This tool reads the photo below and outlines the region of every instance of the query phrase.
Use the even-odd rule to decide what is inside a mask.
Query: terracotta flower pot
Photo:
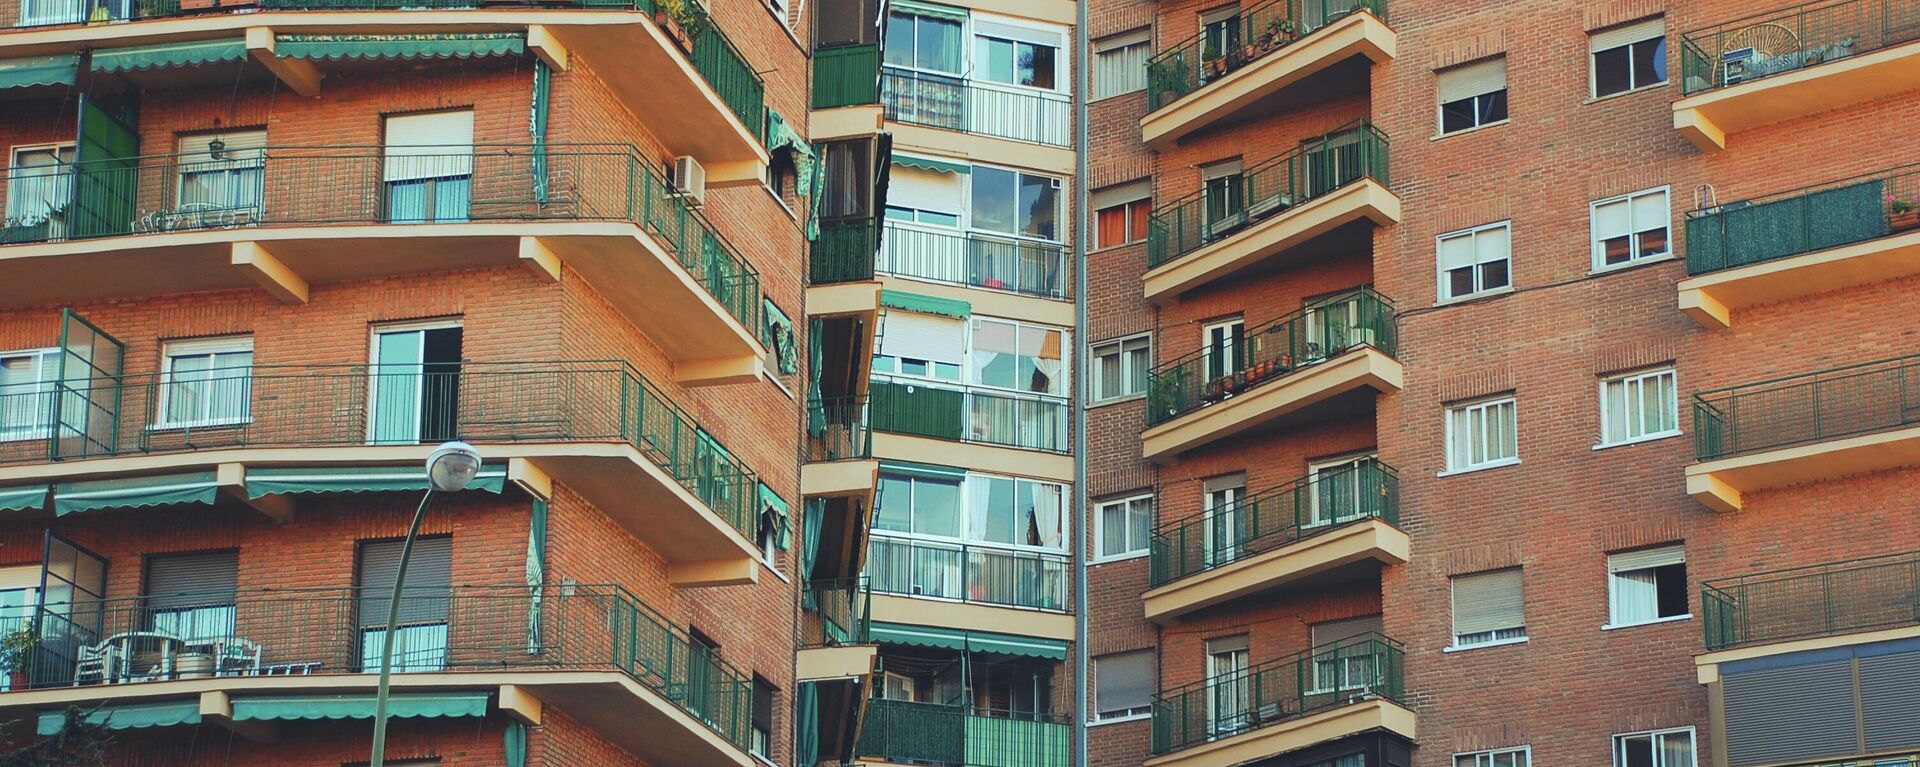
[[[1897,232],[1920,227],[1920,209],[1906,211],[1902,213],[1894,213],[1889,215],[1889,227],[1891,231]]]

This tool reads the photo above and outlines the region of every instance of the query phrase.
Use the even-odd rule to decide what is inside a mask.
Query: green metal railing
[[[1233,562],[1356,522],[1374,518],[1398,525],[1397,473],[1377,459],[1368,458],[1349,466],[1299,479],[1224,506],[1209,508],[1199,518],[1164,522],[1153,533],[1150,546],[1150,582],[1156,587],[1187,576],[1228,565]]]
[[[1051,714],[975,709],[962,706],[877,699],[868,700],[858,751],[862,755],[890,761],[973,767],[1066,767],[1070,762],[1071,725],[1065,717]]]
[[[849,106],[879,104],[880,100],[881,47],[878,43],[834,46],[816,49],[813,54],[813,109],[823,109]]]
[[[1920,424],[1920,355],[1913,355],[1695,393],[1693,419],[1696,459],[1703,461],[1754,451]]]
[[[1148,111],[1156,110],[1248,64],[1294,43],[1329,23],[1355,12],[1365,11],[1386,22],[1386,0],[1270,0],[1246,7],[1225,22],[1224,47],[1221,38],[1208,40],[1204,31],[1163,49],[1148,61]]]
[[[893,67],[883,67],[881,74],[881,93],[887,119],[909,124],[1061,147],[1070,146],[1072,99],[1068,94]]]
[[[1177,358],[1155,368],[1149,375],[1147,424],[1158,424],[1230,398],[1272,380],[1284,378],[1296,370],[1329,360],[1354,347],[1372,347],[1393,356],[1397,351],[1396,325],[1391,302],[1367,287],[1357,291],[1316,301],[1299,311],[1241,332],[1231,345],[1219,352],[1206,348]]]
[[[806,462],[823,462],[870,458],[872,454],[872,433],[867,424],[867,399],[863,397],[839,397],[812,400],[809,404],[809,436]]]
[[[939,231],[921,226],[906,226],[891,222],[886,225],[874,270],[880,273],[972,287],[1006,291],[1052,299],[1064,299],[1072,296],[1072,262],[1065,247],[1059,243],[1014,238],[978,231]]]
[[[1068,557],[1061,553],[903,538],[883,534],[870,536],[865,569],[873,590],[880,593],[954,600],[963,602],[1063,612],[1068,610],[1070,570]]]
[[[1701,600],[1706,649],[1710,651],[1742,646],[1897,627],[1920,622],[1920,553],[1904,553],[1809,566],[1703,582]]]
[[[458,438],[479,444],[528,441],[628,443],[638,449],[750,539],[757,516],[757,475],[706,433],[692,416],[624,361],[545,361],[397,365],[267,366],[228,368],[195,373],[131,375],[79,384],[49,383],[0,389],[0,429],[13,439],[0,442],[0,465],[240,447],[296,447],[368,444],[423,444]],[[117,402],[117,409],[95,415],[99,433],[76,434],[63,411],[78,408],[100,409]]]
[[[869,424],[872,430],[956,441],[972,442],[1064,453],[1070,448],[1067,429],[1068,399],[1063,396],[1030,394],[988,387],[920,380],[875,374],[870,381]]]
[[[1273,216],[1366,178],[1384,185],[1390,185],[1387,136],[1371,125],[1360,121],[1303,143],[1298,148],[1256,164],[1228,180],[1228,188],[1204,189],[1156,207],[1149,218],[1147,259],[1150,269],[1229,237],[1254,222]]]
[[[543,153],[528,144],[406,148],[405,155],[380,147],[324,146],[271,147],[216,159],[207,154],[139,156],[107,169],[71,165],[47,173],[15,175],[8,183],[24,185],[40,195],[32,220],[10,221],[0,233],[0,243],[58,240],[87,236],[117,236],[187,230],[330,224],[402,224],[597,220],[630,222],[646,229],[704,289],[748,329],[761,327],[762,296],[759,273],[669,181],[632,145],[549,145]]]
[[[871,217],[822,221],[818,238],[810,245],[809,282],[813,285],[821,285],[872,280],[875,270],[875,258],[880,246],[880,228]]]
[[[1683,92],[1689,95],[1793,71],[1920,39],[1920,7],[1909,0],[1842,0],[1838,2],[1811,2],[1753,15],[1682,33],[1680,51]]]
[[[132,695],[142,683],[213,677],[364,675],[377,671],[383,643],[389,591],[348,588],[251,590],[164,594],[46,605],[30,625],[41,640],[22,672],[30,688],[123,687]],[[533,588],[523,584],[502,586],[410,587],[402,600],[403,627],[396,637],[395,671],[402,673],[453,671],[521,672],[615,670],[632,677],[735,745],[746,749],[751,718],[751,676],[697,644],[689,633],[618,585],[579,585]],[[120,697],[102,689],[100,697]]]
[[[1162,755],[1287,720],[1369,699],[1404,700],[1404,664],[1402,647],[1393,640],[1371,633],[1323,645],[1253,666],[1244,670],[1160,692],[1152,701],[1152,753]]]
[[[809,616],[801,621],[798,627],[801,633],[797,646],[804,648],[871,644],[871,591],[865,577],[813,581],[809,584],[803,604]]]
[[[1770,261],[1879,238],[1920,228],[1920,162],[1872,174],[1732,203],[1690,213],[1686,225],[1688,272],[1695,275]]]

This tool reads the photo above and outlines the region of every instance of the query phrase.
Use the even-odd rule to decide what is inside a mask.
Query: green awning
[[[971,307],[967,301],[941,298],[903,291],[889,290],[882,290],[880,300],[883,307],[918,313],[943,315],[963,319],[970,317]]]
[[[759,483],[758,490],[760,505],[764,512],[772,514],[776,538],[775,543],[780,550],[788,550],[791,545],[791,513],[789,504],[774,491],[764,483]]]
[[[61,483],[55,485],[53,497],[56,516],[103,509],[151,507],[184,504],[213,504],[217,490],[217,481],[215,471]]]
[[[34,510],[44,508],[49,491],[49,484],[40,484],[6,487],[0,487],[0,512],[9,511]]]
[[[968,648],[971,652],[1004,654],[1058,660],[1065,660],[1068,654],[1065,641],[1008,635],[990,632],[970,631],[967,635]]]
[[[371,719],[375,710],[375,697],[369,693],[341,695],[269,696],[233,696],[232,701],[232,717],[233,721]],[[485,716],[488,703],[487,692],[396,693],[390,696],[387,713],[394,718],[452,718]]]
[[[450,33],[446,34],[390,34],[282,35],[277,38],[275,49],[277,55],[288,58],[331,60],[360,59],[439,59],[519,55],[525,52],[525,36],[521,33]]]
[[[107,73],[234,62],[245,60],[248,56],[243,38],[217,40],[176,42],[152,45],[97,50],[92,53],[89,70],[99,73]]]
[[[108,729],[131,729],[196,724],[202,721],[198,697],[186,700],[136,704],[105,705],[91,711],[86,716],[85,721],[90,724],[103,726]],[[66,708],[43,709],[39,714],[37,732],[40,737],[60,734],[66,726],[67,717]]]
[[[344,467],[270,468],[249,468],[246,473],[246,482],[249,498],[302,493],[406,492],[424,492],[430,485],[424,466],[351,466]],[[500,493],[505,490],[507,469],[504,464],[484,464],[466,489]]]
[[[960,163],[906,155],[895,153],[891,157],[892,164],[905,166],[935,172],[942,172],[959,174],[963,175],[970,174],[970,166]]]
[[[982,653],[993,653],[1059,660],[1066,659],[1066,643],[1062,641],[981,631],[973,631],[875,621],[870,624],[872,640],[881,644],[917,646]]]
[[[891,460],[882,460],[878,470],[883,474],[947,481],[957,481],[964,480],[966,473],[964,469],[922,463]]]
[[[64,85],[72,85],[76,82],[79,54],[64,54],[52,56],[25,58],[0,61],[0,88]]]
[[[964,651],[967,646],[966,632],[959,630],[874,621],[870,625],[871,636],[874,642],[883,644],[917,646]]]
[[[927,2],[919,2],[915,0],[891,0],[887,6],[888,11],[942,18],[964,22],[967,18],[967,11],[963,8]]]

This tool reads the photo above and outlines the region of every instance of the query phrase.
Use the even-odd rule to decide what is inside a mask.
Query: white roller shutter
[[[1438,101],[1443,104],[1502,90],[1507,87],[1506,58],[1502,56],[1441,71],[1437,75]]]
[[[463,110],[387,117],[385,125],[385,180],[389,182],[430,178],[468,176],[472,174],[473,114],[472,110]]]
[[[1633,571],[1684,563],[1684,547],[1677,545],[1672,545],[1634,551],[1611,554],[1608,557],[1609,572],[1616,573]]]
[[[1024,42],[1061,49],[1064,37],[1064,29],[1038,29],[1022,25],[989,20],[983,14],[975,13],[972,17],[973,28],[976,36],[987,37]]]
[[[1459,636],[1520,627],[1524,626],[1524,612],[1522,570],[1517,568],[1453,577],[1452,599],[1454,634]]]
[[[891,311],[886,314],[881,332],[881,353],[886,355],[948,363],[957,365],[963,363],[965,348],[965,322],[959,319],[933,315],[896,311]]]
[[[958,174],[929,171],[895,164],[892,169],[887,192],[888,202],[891,206],[959,215],[963,209],[964,187],[962,177]]]
[[[178,139],[177,148],[182,163],[189,163],[222,160],[256,159],[262,156],[267,142],[266,130],[244,130],[220,133],[206,133],[183,136]],[[216,141],[221,142],[219,159],[212,156],[212,144]]]
[[[1664,17],[1627,24],[1593,32],[1590,37],[1590,52],[1599,52],[1650,39],[1664,37],[1665,33]]]
[[[1368,616],[1314,624],[1310,627],[1313,647],[1320,647],[1336,642],[1367,634],[1383,634],[1383,618],[1379,615]]]

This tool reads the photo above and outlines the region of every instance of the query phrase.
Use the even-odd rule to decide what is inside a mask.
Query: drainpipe
[[[1083,0],[1076,5],[1074,108],[1075,112],[1076,204],[1075,330],[1079,340],[1076,361],[1078,372],[1073,424],[1075,513],[1082,525],[1074,528],[1075,586],[1075,656],[1077,661],[1072,738],[1074,753],[1070,763],[1076,767],[1088,766],[1088,732],[1090,661],[1087,648],[1088,602],[1087,529],[1087,424],[1086,399],[1089,352],[1087,254],[1089,250],[1091,213],[1088,165],[1088,118],[1087,100],[1090,92],[1088,2]]]

